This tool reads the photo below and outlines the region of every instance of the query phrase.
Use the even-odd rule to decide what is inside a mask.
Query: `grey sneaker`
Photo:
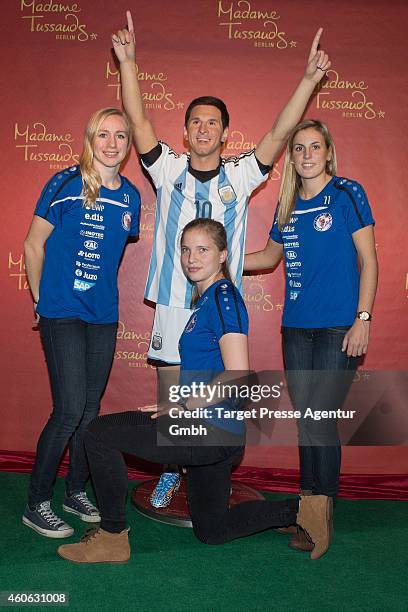
[[[74,493],[69,496],[65,495],[64,499],[63,508],[66,511],[77,515],[82,521],[91,523],[100,522],[101,519],[99,511],[91,502],[88,498],[86,492],[82,492]]]
[[[31,510],[29,506],[27,506],[22,517],[22,523],[35,531],[41,535],[52,538],[64,538],[73,535],[74,531],[75,530],[54,513],[50,506],[51,501],[45,501],[36,505],[35,509]]]

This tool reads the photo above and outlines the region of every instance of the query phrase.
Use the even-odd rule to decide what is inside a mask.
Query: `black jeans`
[[[300,411],[303,416],[308,406],[314,410],[337,410],[342,406],[359,363],[360,357],[348,357],[346,352],[341,351],[343,340],[349,327],[317,328],[313,329],[282,327],[284,360],[290,396],[295,409]],[[341,460],[341,448],[337,433],[337,423],[334,419],[317,421],[302,418],[298,420],[301,488],[311,490],[316,494],[321,494],[337,498]]]
[[[161,464],[172,463],[187,466],[187,495],[194,532],[198,539],[207,544],[218,544],[273,527],[295,524],[299,504],[296,498],[280,501],[252,501],[239,504],[229,508],[232,464],[242,454],[243,446],[158,446],[157,441],[157,422],[151,419],[151,415],[137,412],[126,412],[99,417],[90,425],[85,435],[85,442],[94,486],[102,518],[100,527],[111,532],[120,532],[126,527],[125,508],[128,487],[127,468],[122,453],[130,454],[139,458]]]
[[[37,447],[36,457],[29,488],[29,504],[34,505],[51,498],[59,462],[68,443],[70,459],[66,485],[68,494],[73,492],[82,491],[89,476],[89,469],[83,441],[84,432],[91,421],[98,415],[101,399],[111,368],[116,340],[117,324],[90,324],[76,318],[49,318],[41,317],[39,325],[52,390],[53,410],[40,436]]]

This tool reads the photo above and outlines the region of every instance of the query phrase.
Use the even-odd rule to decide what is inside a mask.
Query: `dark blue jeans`
[[[317,328],[313,329],[282,327],[284,358],[289,391],[294,408],[304,415],[307,409],[318,410],[337,410],[341,408],[347,394],[360,360],[358,357],[348,357],[346,352],[341,351],[343,340],[349,327]],[[341,448],[337,432],[337,422],[333,419],[316,420],[301,417],[298,421],[301,489],[312,490],[314,494],[321,494],[337,498],[341,459]]]
[[[83,441],[84,432],[91,421],[97,416],[100,406],[100,400],[108,378],[112,363],[116,340],[117,324],[89,324],[77,318],[49,318],[41,317],[39,326],[49,374],[53,403],[53,410],[39,438],[35,462],[29,488],[29,504],[33,505],[52,498],[53,487],[58,467],[65,448],[69,443],[69,469],[66,481],[67,494],[84,490],[85,484],[89,476],[89,469]]]
[[[236,538],[243,537],[270,528],[295,524],[298,510],[298,499],[249,501],[229,507],[232,465],[242,456],[243,446],[163,446],[159,445],[157,439],[158,422],[149,415],[135,411],[111,414],[99,417],[90,425],[85,435],[85,443],[90,465],[93,482],[101,514],[101,527],[108,532],[120,532],[126,527],[125,506],[128,489],[128,473],[123,453],[130,454],[142,459],[160,464],[167,463],[187,466],[187,496],[194,532],[198,539],[207,544],[220,544]],[[242,436],[236,436],[237,443],[243,444]]]

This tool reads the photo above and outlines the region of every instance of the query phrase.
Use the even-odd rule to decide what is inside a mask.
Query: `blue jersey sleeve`
[[[217,287],[214,295],[216,310],[212,322],[217,339],[220,340],[222,336],[228,333],[238,333],[248,335],[248,314],[242,296],[232,283],[226,282],[221,284]]]
[[[340,178],[335,184],[335,188],[341,190],[345,195],[345,216],[348,229],[351,234],[369,225],[374,225],[375,223],[368,200],[367,196],[363,188],[358,182],[344,178]]]
[[[280,244],[284,243],[283,242],[282,236],[278,226],[278,205],[276,208],[273,222],[269,235],[271,239]]]
[[[55,226],[61,225],[62,213],[62,206],[55,206],[56,203],[64,199],[64,192],[66,188],[71,186],[74,181],[78,182],[79,189],[81,189],[81,176],[79,166],[75,166],[56,174],[49,180],[43,189],[35,209],[34,214],[43,218]]]

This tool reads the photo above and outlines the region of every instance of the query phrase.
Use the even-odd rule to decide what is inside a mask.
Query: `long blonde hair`
[[[132,144],[132,130],[130,122],[126,114],[120,109],[111,107],[98,110],[90,117],[85,129],[83,150],[79,162],[82,178],[82,195],[84,198],[84,206],[88,208],[94,208],[96,200],[100,193],[100,189],[102,182],[100,174],[93,166],[94,154],[94,143],[96,135],[101,124],[107,117],[114,115],[118,115],[124,120],[125,126],[125,131],[128,137],[127,149],[126,154],[129,152]]]
[[[331,152],[331,157],[326,163],[326,172],[331,176],[335,175],[337,170],[337,164],[335,147],[333,139],[326,125],[322,122],[318,120],[308,119],[298,124],[292,131],[287,144],[283,170],[283,176],[280,188],[279,196],[278,221],[278,226],[280,230],[288,223],[295,206],[295,202],[301,183],[301,178],[297,173],[292,162],[293,143],[296,135],[299,131],[310,128],[314,128],[323,136],[327,149]]]

